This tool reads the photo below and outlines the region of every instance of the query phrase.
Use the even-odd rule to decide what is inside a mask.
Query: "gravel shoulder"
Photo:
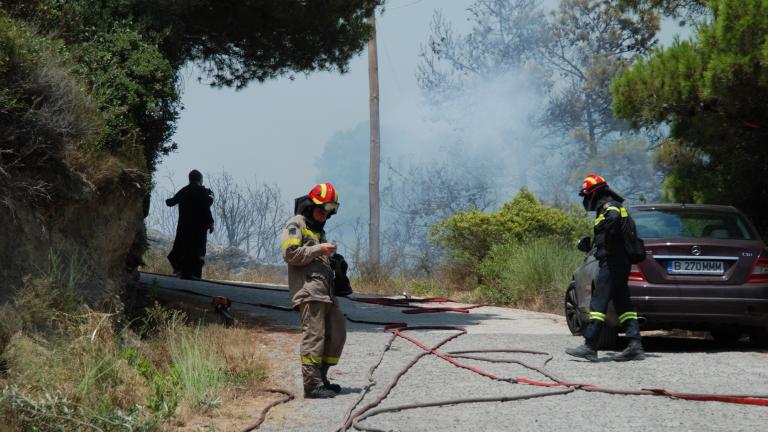
[[[469,313],[403,314],[402,309],[354,302],[342,298],[340,307],[353,319],[386,322],[406,322],[411,326],[445,325],[464,327],[468,332],[442,347],[441,351],[517,348],[549,352],[553,358],[546,366],[547,370],[569,381],[623,389],[664,388],[671,391],[695,393],[768,394],[768,353],[745,346],[722,347],[709,340],[665,337],[657,332],[644,338],[649,359],[641,362],[616,363],[610,360],[610,353],[600,353],[601,361],[593,364],[564,355],[564,348],[581,343],[581,339],[571,336],[562,316],[498,307],[475,308]],[[477,403],[414,409],[376,415],[360,423],[374,429],[408,431],[449,430],[521,431],[540,430],[608,431],[641,429],[655,431],[750,431],[765,430],[768,419],[768,407],[676,400],[665,397],[609,395],[578,390],[569,394],[522,401]],[[348,339],[341,363],[331,371],[331,378],[346,390],[332,400],[297,400],[274,409],[260,431],[332,431],[338,429],[368,383],[368,371],[378,360],[390,336],[381,326],[348,323]],[[546,392],[546,388],[494,381],[454,366],[435,356],[429,355],[422,358],[400,381],[380,407],[389,407],[416,402],[440,401],[459,398],[516,395]],[[180,300],[206,302],[204,298],[174,291],[186,289],[209,295],[225,295],[234,301],[253,302],[288,306],[287,294],[280,285],[253,285],[275,291],[188,281],[144,274],[141,281],[164,296],[173,295]],[[301,385],[296,337],[278,338],[281,331],[294,332],[298,325],[298,314],[234,304],[234,312],[270,323],[275,333],[274,359],[287,388],[300,394]],[[401,368],[422,351],[410,342],[397,338],[373,375],[376,382],[359,407],[372,401]],[[545,379],[536,372],[511,364],[460,360],[502,377],[522,377],[539,380]],[[428,345],[436,343],[451,332],[418,330],[407,333]],[[492,354],[498,358],[513,358],[541,366],[546,357],[528,354]],[[287,347],[280,345],[284,341],[295,346]]]

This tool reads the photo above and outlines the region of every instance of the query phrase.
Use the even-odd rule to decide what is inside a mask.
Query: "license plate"
[[[674,260],[668,262],[667,269],[668,274],[681,274],[704,275],[722,275],[724,272],[724,266],[722,261],[685,260]]]

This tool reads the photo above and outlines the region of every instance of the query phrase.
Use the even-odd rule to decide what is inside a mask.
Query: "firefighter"
[[[605,321],[608,304],[612,299],[619,318],[620,325],[626,328],[625,334],[630,343],[625,350],[612,358],[617,361],[642,360],[645,356],[642,345],[636,309],[630,298],[628,286],[628,278],[631,266],[628,255],[624,247],[622,224],[627,223],[629,216],[622,204],[623,198],[611,189],[604,178],[596,174],[589,174],[584,180],[579,195],[583,197],[584,210],[597,212],[594,222],[594,246],[596,250],[595,257],[600,264],[590,304],[590,322],[584,334],[585,343],[579,347],[566,349],[567,354],[597,362],[597,342]]]
[[[328,382],[328,369],[338,363],[346,338],[345,320],[333,291],[333,274],[331,260],[336,250],[335,244],[328,243],[325,237],[324,226],[329,217],[335,214],[339,206],[338,193],[330,183],[323,183],[315,186],[307,195],[296,199],[294,216],[286,224],[282,232],[281,241],[282,255],[288,266],[288,277],[289,293],[293,307],[299,311],[302,325],[302,338],[300,353],[304,393],[305,398],[330,398],[341,392],[341,386]]]
[[[166,205],[170,207],[179,205],[179,215],[176,234],[173,247],[167,258],[172,265],[174,273],[184,279],[201,279],[206,251],[207,234],[214,232],[214,222],[210,208],[215,197],[211,190],[203,186],[203,176],[198,170],[191,170],[188,176],[189,184],[178,191],[173,197],[166,200]]]

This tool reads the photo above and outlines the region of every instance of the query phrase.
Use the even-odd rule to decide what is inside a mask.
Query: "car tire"
[[[613,350],[617,346],[618,340],[618,329],[615,327],[605,323],[601,331],[597,344],[597,350]]]
[[[710,330],[710,334],[715,341],[719,343],[727,345],[731,345],[736,344],[741,337],[743,333],[740,329],[733,327],[718,327]]]
[[[564,313],[568,327],[573,336],[578,336],[582,335],[585,328],[585,323],[582,319],[581,312],[578,307],[578,303],[575,284],[571,283],[568,287],[565,294],[564,309]]]
[[[768,328],[754,328],[749,331],[750,344],[754,346],[760,348],[768,348]]]

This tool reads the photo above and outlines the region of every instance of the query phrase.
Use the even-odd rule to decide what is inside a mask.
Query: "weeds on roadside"
[[[548,310],[552,312],[559,312],[562,299],[561,295],[571,278],[573,272],[583,260],[583,254],[570,245],[554,239],[537,239],[522,243],[501,244],[493,247],[487,259],[481,263],[479,269],[483,282],[477,293],[486,302],[532,306],[539,310]]]
[[[180,406],[188,407],[187,412],[214,411],[221,403],[227,385],[246,386],[265,381],[267,376],[266,364],[258,353],[257,336],[242,329],[226,329],[217,325],[188,325],[183,313],[167,309],[155,304],[135,326],[142,338],[129,328],[122,328],[118,314],[93,311],[82,302],[79,292],[86,280],[81,266],[73,259],[68,261],[52,254],[49,271],[41,276],[25,278],[23,287],[18,290],[13,303],[0,306],[4,318],[0,322],[0,385],[4,388],[0,405],[0,423],[19,430],[60,431],[100,430],[105,431],[159,431],[164,423],[178,415]],[[229,333],[236,334],[232,344],[226,343]],[[245,346],[246,336],[254,338]]]

